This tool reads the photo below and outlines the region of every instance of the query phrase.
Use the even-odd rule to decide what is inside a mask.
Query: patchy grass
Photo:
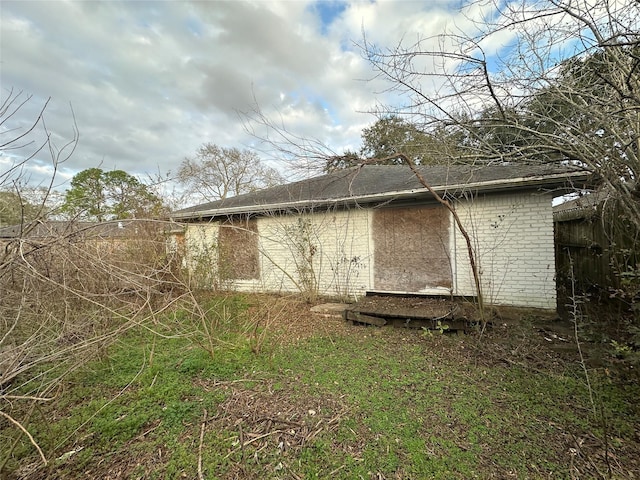
[[[270,326],[275,334],[267,341],[271,347],[256,356],[248,340],[225,333],[226,347],[217,349],[214,356],[187,338],[161,338],[144,330],[128,336],[68,382],[55,401],[41,407],[28,427],[50,460],[48,466],[42,466],[31,444],[3,423],[1,446],[19,440],[7,465],[14,478],[289,478],[444,478],[636,478],[639,474],[638,385],[603,368],[591,369],[591,395],[574,352],[558,354],[546,349],[535,329],[494,331],[483,337],[430,334],[412,330],[351,327],[338,320],[312,319],[305,309],[288,308],[286,321]],[[285,341],[291,325],[296,341]]]

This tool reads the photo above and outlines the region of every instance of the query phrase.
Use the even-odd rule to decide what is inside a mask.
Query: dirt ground
[[[482,341],[473,343],[482,362],[497,363],[516,363],[543,370],[552,369],[564,362],[579,362],[581,353],[588,367],[620,366],[602,343],[580,339],[581,352],[578,348],[577,335],[574,323],[561,319],[555,312],[533,309],[522,309],[503,307],[498,308],[490,307],[487,326],[481,334],[479,328],[469,328],[463,333],[473,336],[482,336]],[[448,323],[454,325],[453,319],[468,321],[467,325],[478,325],[475,308],[470,302],[463,300],[455,302],[439,298],[384,296],[363,297],[357,304],[338,304],[319,301],[312,305],[285,297],[280,300],[287,303],[287,314],[278,317],[270,327],[277,330],[282,343],[293,343],[315,335],[366,334],[381,328],[408,327],[420,335],[421,324],[399,322],[379,327],[354,323],[343,319],[343,307],[373,314],[396,316],[400,318],[404,316],[447,319]],[[445,333],[456,334],[455,329],[451,328]]]

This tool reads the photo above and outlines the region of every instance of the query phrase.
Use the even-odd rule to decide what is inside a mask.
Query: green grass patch
[[[134,332],[115,344],[107,353],[70,378],[58,400],[43,406],[27,426],[51,461],[49,467],[39,466],[32,446],[22,437],[8,464],[20,474],[19,466],[30,465],[43,477],[103,476],[108,471],[121,471],[123,476],[153,478],[197,478],[199,465],[206,478],[534,478],[572,478],[607,471],[603,455],[605,443],[630,473],[636,471],[638,410],[635,401],[640,393],[638,384],[617,384],[603,372],[592,372],[598,410],[595,416],[586,382],[575,364],[562,371],[529,370],[523,366],[480,362],[469,337],[423,336],[417,331],[354,329],[343,335],[321,336],[269,350],[269,355],[254,355],[238,331],[226,330],[228,347],[216,349],[215,356],[187,338],[161,338],[147,331]],[[5,439],[18,437],[5,428],[1,431]],[[237,312],[245,311],[245,303],[237,299]]]

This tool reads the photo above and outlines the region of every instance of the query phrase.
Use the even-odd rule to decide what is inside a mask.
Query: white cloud
[[[353,2],[333,12],[331,25],[321,23],[321,5],[304,1],[96,2],[66,1],[32,2],[4,0],[0,4],[1,83],[3,99],[10,88],[34,95],[14,122],[31,123],[48,97],[53,97],[46,114],[47,126],[59,144],[72,137],[72,106],[81,138],[76,152],[64,165],[66,175],[94,166],[123,169],[137,175],[158,171],[174,171],[184,157],[193,154],[204,141],[239,148],[256,143],[244,130],[238,113],[250,110],[255,100],[265,114],[284,121],[288,129],[298,135],[319,138],[336,151],[359,148],[361,129],[374,120],[367,112],[379,101],[388,101],[382,84],[371,81],[372,71],[353,42],[359,42],[364,28],[370,40],[393,48],[399,41],[434,35],[462,20],[455,7],[460,1],[405,1]]]

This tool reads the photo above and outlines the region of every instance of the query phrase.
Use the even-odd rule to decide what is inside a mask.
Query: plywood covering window
[[[438,287],[450,288],[452,284],[450,245],[450,219],[449,212],[441,206],[423,206],[419,207],[393,208],[382,208],[374,211],[373,224],[374,256],[374,289],[384,291],[418,292]]]
[[[256,219],[242,219],[240,220],[228,220],[220,225],[219,234],[219,254],[218,263],[220,276],[225,279],[242,280],[259,279],[258,231]]]

